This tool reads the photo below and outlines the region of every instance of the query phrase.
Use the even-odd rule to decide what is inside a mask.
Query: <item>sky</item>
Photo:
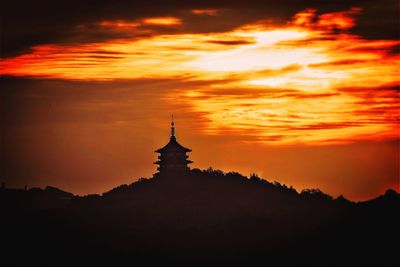
[[[1,180],[11,187],[55,186],[77,194],[101,193],[121,184],[133,182],[141,177],[151,177],[156,171],[154,150],[168,143],[171,112],[175,116],[176,136],[181,144],[192,149],[190,156],[192,168],[209,168],[240,172],[245,175],[256,173],[263,178],[293,186],[299,191],[306,188],[318,188],[335,197],[341,195],[356,201],[373,198],[390,188],[400,191],[399,126],[399,22],[397,1],[341,1],[182,1],[149,1],[142,2],[70,1],[29,3],[22,9],[18,3],[6,3],[1,29]]]

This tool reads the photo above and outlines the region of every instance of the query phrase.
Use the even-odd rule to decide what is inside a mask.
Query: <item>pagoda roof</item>
[[[176,139],[175,136],[171,136],[170,139],[170,141],[163,147],[155,151],[155,152],[159,153],[170,152],[174,153],[175,152],[190,152],[191,150],[191,149],[186,148],[179,144]]]

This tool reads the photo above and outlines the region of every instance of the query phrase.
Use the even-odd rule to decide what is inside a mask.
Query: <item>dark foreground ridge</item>
[[[130,185],[123,185],[103,194],[79,197],[54,188],[24,190],[0,189],[0,196],[2,240],[2,262],[9,262],[9,266],[120,266],[126,263],[130,266],[175,264],[186,266],[390,266],[397,261],[400,195],[391,189],[384,195],[369,201],[357,203],[351,202],[342,197],[334,199],[318,190],[306,190],[301,193],[278,183],[270,183],[255,176],[248,178],[236,173],[226,173],[209,169],[204,172],[196,169],[181,175],[156,176],[151,179],[142,179]]]

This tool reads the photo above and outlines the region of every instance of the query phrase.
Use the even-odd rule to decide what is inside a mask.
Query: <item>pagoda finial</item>
[[[174,120],[173,114],[171,114],[171,137],[174,137],[175,135]]]

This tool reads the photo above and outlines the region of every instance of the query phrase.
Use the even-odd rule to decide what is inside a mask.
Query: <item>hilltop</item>
[[[157,175],[149,179],[142,179],[129,185],[122,185],[100,195],[76,196],[52,188],[42,191],[48,198],[70,200],[66,202],[51,201],[59,204],[45,209],[34,207],[21,212],[21,206],[15,207],[11,216],[10,209],[3,209],[6,218],[3,222],[3,229],[7,229],[6,239],[9,245],[6,251],[10,258],[16,253],[23,253],[26,257],[18,259],[23,263],[42,265],[71,265],[78,261],[82,263],[111,264],[126,262],[153,264],[170,263],[188,265],[249,265],[258,263],[278,265],[294,265],[299,264],[333,266],[351,265],[388,264],[394,261],[395,250],[390,241],[398,237],[397,228],[400,223],[397,213],[400,209],[400,195],[391,189],[384,195],[366,202],[355,203],[340,197],[335,199],[319,190],[306,190],[299,193],[294,189],[278,183],[271,183],[254,175],[249,178],[233,172],[226,173],[216,170],[202,170],[194,169],[183,175]],[[1,197],[3,203],[6,197],[3,191]],[[58,192],[51,196],[47,191]]]

